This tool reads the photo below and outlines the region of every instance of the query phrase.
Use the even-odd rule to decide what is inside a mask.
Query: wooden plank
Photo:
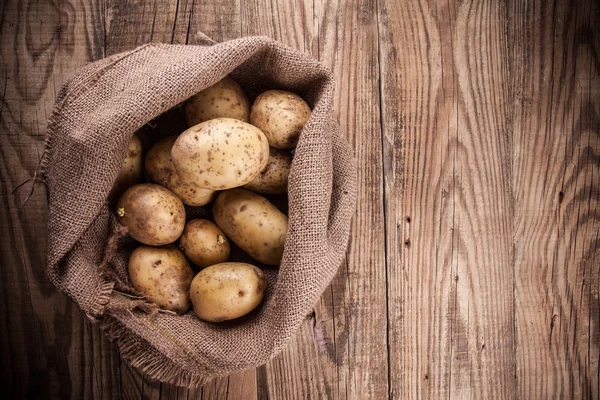
[[[514,398],[515,393],[513,336],[512,201],[510,190],[509,116],[507,44],[503,29],[508,17],[501,3],[468,1],[406,2],[382,1],[380,9],[380,38],[385,196],[389,306],[389,335],[391,398],[483,398],[487,396]]]
[[[86,318],[84,318],[83,341],[82,352],[80,353],[81,361],[79,369],[83,372],[84,379],[82,383],[83,397],[97,399],[112,399],[121,397],[121,390],[122,386],[120,378],[120,358],[116,348],[98,327]]]
[[[379,64],[377,42],[377,3],[365,1],[342,2],[328,1],[320,4],[319,59],[331,68],[336,78],[336,97],[334,103],[334,111],[354,151],[358,167],[358,188],[357,211],[354,218],[347,258],[330,286],[330,293],[326,292],[323,297],[323,315],[332,321],[332,374],[336,379],[333,386],[334,398],[384,398],[388,395],[390,382],[388,367],[386,299],[385,220],[381,135],[379,79]]]
[[[307,398],[306,396],[317,398],[326,398],[322,378],[323,373],[321,368],[311,368],[321,365],[322,361],[315,349],[311,330],[301,329],[293,339],[276,358],[256,370],[256,396],[261,399],[274,398]],[[307,2],[300,1],[284,2],[257,1],[242,1],[242,31],[244,36],[253,35],[263,35],[268,36],[306,53],[313,54],[313,44],[318,34],[315,29],[312,5]],[[304,352],[303,356],[299,356],[298,352]]]
[[[241,30],[239,0],[207,2],[195,2],[191,0],[156,0],[137,2],[108,1],[106,5],[107,22],[105,35],[107,39],[106,46],[107,54],[118,53],[152,41],[165,43],[192,44],[196,43],[196,32],[202,31],[214,40],[221,41],[239,37]],[[227,397],[227,377],[210,382],[204,389],[186,389],[144,378],[140,393],[145,398],[166,398],[170,399],[203,398],[223,398]],[[236,393],[247,393],[249,389],[248,380],[255,381],[254,371],[246,371],[242,382],[236,382],[232,388]],[[132,381],[122,386],[122,394],[138,391],[137,381]]]
[[[316,349],[313,331],[305,324],[290,345],[263,369],[258,370],[259,398],[381,398],[387,395],[388,382],[386,341],[385,298],[385,279],[381,167],[381,147],[379,119],[378,74],[376,41],[377,27],[375,4],[371,2],[313,2],[312,10],[310,2],[289,2],[243,1],[243,17],[244,34],[268,35],[286,44],[319,58],[336,72],[338,89],[336,101],[336,112],[340,117],[342,129],[352,142],[361,168],[359,172],[359,207],[347,265],[342,266],[338,275],[316,308],[317,329],[324,333],[323,339]],[[362,31],[359,36],[352,35],[357,30]]]
[[[140,398],[140,393],[142,393],[143,382],[142,373],[138,370],[127,363],[123,360],[120,360],[119,370],[120,390],[119,396],[124,400],[136,400]]]
[[[202,387],[202,399],[207,399],[223,400],[228,398],[229,381],[228,376],[224,378],[215,379],[209,382]]]
[[[333,398],[332,388],[326,380],[323,368],[330,367],[319,359],[324,356],[315,340],[311,321],[305,321],[286,347],[284,351],[267,364],[263,372],[267,386],[263,390],[262,397],[277,399],[305,399],[309,398],[322,399],[328,399]]]
[[[185,18],[187,28],[187,21],[185,13],[187,2],[183,0],[160,0],[135,2],[125,1],[107,0],[105,6],[105,20],[104,33],[106,40],[105,46],[107,55],[113,54],[132,49],[143,44],[153,42],[170,43],[174,38],[177,20],[181,23]]]
[[[103,29],[105,40],[104,48],[107,55],[119,53],[153,41],[169,43],[173,38],[178,11],[178,1],[162,0],[137,2],[105,1],[104,8],[105,19]],[[126,360],[120,360],[120,394],[121,398],[140,399],[160,399],[161,397],[170,398],[171,386],[166,384],[163,392],[162,383],[150,379],[140,371],[130,366]],[[174,391],[174,396],[178,395]]]
[[[196,34],[199,30],[216,41],[230,40],[240,36],[241,28],[240,0],[216,1],[201,2],[189,0],[150,0],[138,2],[126,2],[111,0],[106,2],[106,22],[107,54],[112,54],[130,49],[143,44],[152,42],[186,44],[196,44]]]
[[[356,286],[356,280],[351,284],[351,279],[357,275],[351,275],[347,257],[323,295],[320,302],[315,308],[315,327],[320,328],[325,344],[320,346],[327,358],[321,362],[326,384],[330,389],[330,399],[349,399],[349,393],[355,393],[353,379],[355,375],[352,363],[350,327],[354,322],[350,321],[351,303],[355,308],[357,303],[353,301],[351,288]],[[348,31],[341,29],[341,21],[347,18],[339,2],[315,1],[315,25],[318,29],[318,59],[330,68],[336,73],[336,98],[334,102],[334,112],[340,123],[344,121],[341,117],[349,111],[350,91],[341,92],[346,86],[347,81],[342,79],[337,75],[344,65],[338,62],[337,55],[342,45],[338,39]],[[342,107],[341,100],[343,92],[346,99]],[[350,124],[342,124],[342,130],[347,128]],[[360,199],[356,209],[361,210]],[[358,126],[355,134],[360,133]],[[381,252],[381,247],[377,247],[377,251]],[[352,57],[349,53],[345,57]],[[382,212],[378,209],[375,213]],[[337,64],[337,70],[333,69]]]
[[[335,74],[337,89],[335,102],[341,129],[349,140],[354,152],[358,169],[357,211],[354,217],[346,263],[338,273],[345,278],[346,291],[333,292],[336,312],[334,322],[342,321],[339,327],[346,330],[335,330],[342,340],[345,335],[347,341],[337,340],[336,346],[347,347],[347,381],[340,385],[349,399],[379,399],[388,396],[390,382],[386,328],[387,324],[386,312],[387,308],[385,242],[385,218],[380,110],[379,67],[377,39],[377,13],[376,2],[358,0],[350,2],[329,2],[324,12],[325,19],[322,46],[320,56]],[[336,24],[326,24],[328,12],[336,15]],[[336,43],[327,41],[334,38]]]
[[[51,113],[56,94],[62,85],[80,66],[103,56],[102,16],[94,2],[81,2],[76,6],[67,1],[7,1],[2,3],[2,13],[0,18],[1,56],[0,74],[2,83],[0,134],[0,170],[2,209],[0,213],[0,226],[4,239],[0,245],[0,273],[3,323],[0,331],[3,353],[2,358],[4,391],[10,398],[41,397],[81,398],[92,395],[98,398],[109,397],[118,392],[116,375],[116,355],[99,335],[99,328],[91,327],[77,307],[53,288],[44,275],[47,241],[46,234],[47,214],[44,190],[39,185],[26,204],[22,206],[30,190],[30,183],[13,195],[12,190],[34,174],[40,156],[43,151],[47,118]]]
[[[251,369],[232,374],[229,378],[229,382],[227,398],[231,400],[238,399],[257,399],[257,388],[256,369]]]
[[[220,42],[238,38],[242,35],[241,26],[242,13],[241,6],[241,0],[229,0],[225,1],[204,1],[200,2],[196,1],[193,6],[188,32],[188,42],[192,44],[197,42],[195,37],[197,32],[201,32],[215,41]]]
[[[600,208],[600,71],[598,63],[600,29],[598,3],[582,1],[527,4],[512,0],[509,9],[512,17],[509,29],[512,64],[516,66],[514,70],[513,189],[515,201],[515,320],[518,398],[599,398],[600,312],[599,292],[600,260],[600,218],[598,212]]]
[[[281,2],[275,2],[267,0],[243,0],[241,4],[242,8],[242,36],[261,35],[268,36],[294,48],[309,54],[313,54],[312,50],[317,38],[314,22],[313,6],[315,2],[310,1],[296,0]]]
[[[238,1],[195,3],[191,1],[179,1],[157,0],[151,6],[150,2],[134,3],[111,2],[108,6],[110,17],[107,34],[107,53],[111,54],[126,50],[151,41],[156,41],[166,43],[195,43],[195,33],[201,31],[217,41],[227,40],[240,36],[240,10]],[[171,385],[144,380],[143,391],[144,397],[177,398],[200,398],[205,390],[191,390],[177,388]],[[206,388],[207,395],[203,398],[212,398],[213,394],[221,392],[213,388],[225,388],[222,392],[226,396],[228,378],[221,378],[209,383]],[[244,375],[254,381],[254,371],[247,371]],[[235,389],[241,393],[246,393],[244,388],[239,387],[236,382]],[[132,18],[136,19],[132,25]]]

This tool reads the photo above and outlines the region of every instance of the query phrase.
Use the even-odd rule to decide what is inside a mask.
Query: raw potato
[[[142,166],[143,162],[142,157],[143,153],[143,149],[141,141],[137,135],[133,135],[129,143],[127,153],[124,161],[118,175],[108,196],[107,195],[108,201],[112,204],[130,187],[140,182],[142,175]]]
[[[228,261],[230,254],[230,245],[228,240],[222,230],[211,221],[203,219],[196,219],[188,222],[180,238],[180,248],[192,262],[202,268]]]
[[[270,148],[269,153],[269,158],[266,167],[250,182],[243,187],[249,189],[255,192],[267,194],[283,194],[287,192],[288,176],[290,171],[293,158],[291,154],[288,151]]]
[[[173,192],[161,186],[154,184],[138,184],[128,189],[119,200],[117,206],[117,214],[119,222],[127,227],[129,235],[143,244],[159,246],[171,243],[178,239],[183,231],[185,224],[185,210],[182,202]]]
[[[266,287],[266,282],[263,272],[257,267],[251,264],[232,262],[227,262],[211,266],[199,272],[193,280],[190,289],[190,295],[195,313],[200,319],[211,322],[219,322],[238,318],[248,313],[257,307],[263,299]]]
[[[213,190],[200,188],[194,184],[182,182],[171,160],[171,149],[178,136],[169,136],[158,141],[149,151],[145,159],[145,169],[150,180],[168,188],[181,198],[183,203],[192,206],[202,206],[208,204],[217,196]]]
[[[310,118],[311,112],[310,108],[302,98],[295,94],[290,92],[279,90],[270,90],[259,95],[254,102],[251,109],[250,122],[264,132],[268,140],[271,147],[282,149],[292,149],[296,147],[302,128]]]
[[[187,101],[185,110],[188,126],[192,126],[211,119],[224,117],[237,119],[245,122],[249,122],[250,105],[249,101],[245,93],[238,83],[228,77],[226,77],[220,81],[195,95]]]
[[[182,314],[190,310],[189,289],[193,276],[193,272],[183,253],[174,245],[169,245],[162,247],[156,247],[141,245],[133,251],[129,261],[128,272],[133,287],[162,308]]]
[[[256,260],[267,265],[278,265],[282,257],[288,226],[288,218],[266,199],[250,191],[238,188],[220,192],[213,206],[213,216],[216,223],[234,243]]]
[[[229,118],[219,118],[204,122],[186,130],[176,140],[171,151],[172,160],[180,177],[186,182],[190,182],[207,189],[220,190],[241,186],[253,180],[266,165],[269,154],[269,147],[265,135],[257,128],[244,122]]]

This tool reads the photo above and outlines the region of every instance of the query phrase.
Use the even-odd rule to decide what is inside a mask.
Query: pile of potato
[[[128,266],[130,281],[134,288],[162,308],[181,314],[192,308],[201,320],[216,322],[238,318],[255,309],[263,299],[267,284],[262,269],[250,264],[228,261],[231,253],[230,240],[255,260],[265,265],[280,265],[288,226],[288,217],[260,194],[285,194],[293,156],[289,151],[295,148],[301,131],[311,115],[311,110],[304,100],[295,94],[279,90],[270,90],[258,96],[252,105],[240,85],[228,76],[187,100],[185,114],[189,128],[177,136],[166,137],[154,144],[143,159],[141,140],[135,136],[131,139],[128,154],[108,199],[117,199],[116,212],[119,222],[128,228],[128,234],[142,244],[132,252]],[[185,206],[204,206],[213,202],[213,221],[202,219],[187,220]],[[143,170],[151,183],[141,183]],[[196,275],[190,261],[199,271]]]

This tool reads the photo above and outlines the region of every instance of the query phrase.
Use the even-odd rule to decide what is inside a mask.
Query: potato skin
[[[221,192],[217,197],[213,206],[213,216],[216,223],[234,243],[256,260],[266,265],[277,265],[281,262],[288,226],[288,218],[266,199],[259,195],[244,189],[237,188]]]
[[[202,206],[211,202],[216,196],[215,191],[208,189],[204,189],[190,183],[186,183],[181,180],[171,160],[171,149],[178,136],[170,136],[157,141],[148,152],[145,159],[145,169],[147,174],[151,181],[166,187],[179,196],[183,203],[192,206]]]
[[[195,313],[200,319],[211,322],[219,322],[238,318],[248,313],[257,307],[263,299],[266,287],[266,281],[262,270],[251,264],[231,262],[227,262],[213,265],[199,272],[192,281],[190,289],[190,296]]]
[[[259,95],[254,102],[251,109],[250,118],[250,122],[264,132],[268,140],[271,147],[282,149],[292,149],[296,147],[302,129],[309,119],[311,114],[311,109],[303,99],[297,95],[291,92],[279,90],[270,90]]]
[[[189,127],[211,119],[224,117],[237,119],[245,122],[249,122],[250,107],[250,103],[247,96],[239,84],[229,77],[226,77],[195,95],[188,100],[185,107],[186,119]]]
[[[284,194],[287,190],[288,178],[292,163],[293,157],[289,151],[270,148],[269,153],[269,158],[266,166],[254,179],[243,187],[258,193],[271,194]]]
[[[117,206],[117,214],[119,222],[127,227],[129,235],[143,244],[159,246],[171,243],[178,239],[183,231],[185,224],[185,210],[182,202],[173,192],[159,185],[153,184],[138,184],[128,189],[119,200]]]
[[[162,247],[156,247],[141,245],[133,251],[128,264],[128,273],[133,287],[161,307],[181,314],[186,312],[190,309],[189,290],[193,275],[193,271],[183,253],[174,245],[169,245]]]
[[[110,203],[114,204],[123,193],[130,187],[140,182],[142,177],[143,153],[142,143],[138,136],[134,134],[131,138],[128,147],[127,153],[119,173],[107,198]]]
[[[176,140],[171,150],[172,160],[180,177],[186,182],[190,182],[200,187],[213,190],[221,190],[241,186],[253,180],[265,166],[268,160],[269,148],[265,135],[257,128],[244,122],[229,118],[218,118],[201,123],[186,130]]]
[[[195,219],[188,222],[180,238],[180,247],[188,259],[201,268],[205,268],[209,266],[228,261],[230,254],[230,246],[229,241],[221,229],[211,221],[203,219]]]

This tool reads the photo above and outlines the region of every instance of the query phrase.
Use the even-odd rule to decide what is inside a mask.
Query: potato
[[[282,257],[288,225],[288,218],[266,199],[248,190],[236,188],[222,192],[218,195],[213,207],[213,216],[216,223],[234,243],[256,260],[267,265],[278,265]]]
[[[232,262],[227,262],[210,266],[197,274],[192,281],[190,289],[190,295],[194,311],[200,319],[211,322],[219,322],[238,318],[248,313],[257,307],[263,299],[266,287],[266,282],[263,272],[257,267],[251,264]]]
[[[130,187],[140,182],[142,175],[142,169],[143,159],[142,161],[143,150],[141,141],[137,135],[133,135],[130,140],[125,158],[118,175],[108,196],[107,197],[108,201],[112,204]]]
[[[291,154],[288,151],[270,148],[269,153],[269,158],[266,166],[252,181],[242,187],[259,193],[272,194],[284,194],[287,190],[288,176],[290,171],[293,158]]]
[[[225,78],[195,95],[188,100],[185,107],[186,118],[189,127],[211,119],[224,117],[237,119],[245,122],[249,122],[250,105],[249,101],[245,93],[238,83],[226,76]]]
[[[196,219],[188,222],[180,238],[180,248],[189,259],[195,264],[202,268],[205,268],[211,265],[225,262],[229,259],[230,253],[230,246],[229,241],[221,229],[216,226],[213,222],[203,219]]]
[[[159,246],[171,243],[178,239],[183,231],[185,224],[185,210],[182,202],[173,192],[161,186],[153,184],[138,184],[128,189],[119,200],[117,206],[117,213],[119,222],[127,227],[129,235],[143,244]]]
[[[186,130],[176,140],[171,151],[172,160],[180,177],[186,182],[190,182],[207,189],[220,190],[241,186],[253,180],[266,165],[269,154],[269,148],[267,140],[263,133],[257,128],[244,122],[229,118],[219,118],[204,122]]]
[[[294,93],[280,90],[270,90],[259,95],[254,102],[251,109],[250,118],[250,122],[264,132],[268,140],[271,147],[282,149],[292,149],[296,147],[302,129],[309,119],[311,114],[311,109],[303,99]]]
[[[170,136],[163,139],[154,144],[147,154],[145,160],[145,169],[147,174],[151,181],[166,187],[179,196],[183,203],[192,206],[202,206],[211,202],[216,196],[215,191],[198,187],[194,184],[182,182],[171,160],[171,149],[178,136]]]
[[[169,245],[162,247],[156,247],[141,245],[133,251],[129,261],[128,268],[129,277],[133,287],[152,301],[161,307],[181,314],[186,312],[190,309],[189,288],[194,275],[192,269],[181,251],[174,245]]]

